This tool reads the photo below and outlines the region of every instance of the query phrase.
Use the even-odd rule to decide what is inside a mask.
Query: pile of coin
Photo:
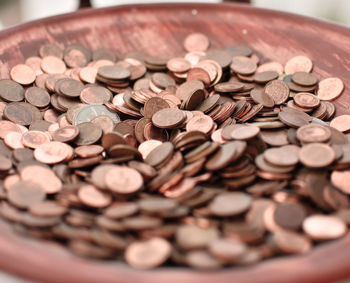
[[[261,58],[248,46],[238,45],[220,49],[210,48],[210,41],[204,34],[194,33],[184,39],[185,55],[171,58],[164,56],[146,56],[134,50],[118,60],[113,51],[103,48],[91,51],[77,42],[66,47],[51,43],[43,45],[37,54],[10,69],[9,78],[0,80],[0,176],[0,215],[12,224],[14,230],[23,235],[58,241],[77,255],[91,258],[124,260],[134,268],[152,268],[164,265],[184,265],[201,269],[215,269],[227,266],[251,264],[278,255],[307,253],[314,245],[344,236],[350,224],[349,196],[350,192],[350,114],[334,117],[336,110],[331,101],[342,95],[344,85],[340,78],[319,78],[312,72],[313,61],[301,54],[292,58],[280,58],[285,64]]]

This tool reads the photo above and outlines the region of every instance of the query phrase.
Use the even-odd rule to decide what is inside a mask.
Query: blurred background
[[[119,5],[139,3],[166,2],[172,3],[177,2],[199,2],[218,3],[222,0],[194,0],[190,1],[182,0],[157,0],[90,0],[61,0],[57,1],[41,0],[0,0],[0,29],[2,29],[20,23],[53,15],[75,11],[79,6],[89,2],[93,7],[103,7],[115,5]],[[350,25],[350,1],[346,0],[270,0],[250,0],[249,2],[254,6],[290,12],[326,19],[338,22],[346,25]],[[245,3],[245,0],[240,1]]]

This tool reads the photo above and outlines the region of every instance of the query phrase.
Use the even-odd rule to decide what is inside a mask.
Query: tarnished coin
[[[116,166],[107,171],[105,178],[105,183],[108,188],[112,191],[116,193],[123,194],[131,194],[136,192],[140,190],[143,186],[143,178],[139,172],[132,168]]]

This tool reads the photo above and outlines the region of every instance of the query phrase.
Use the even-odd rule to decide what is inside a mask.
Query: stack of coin
[[[0,200],[0,215],[13,224],[14,230],[23,235],[58,241],[77,255],[91,258],[106,259],[117,258],[136,268],[183,265],[201,269],[216,269],[227,266],[251,264],[277,255],[306,253],[319,243],[344,236],[350,223],[350,146],[349,141],[350,115],[346,114],[333,119],[336,109],[331,101],[340,96],[345,87],[339,77],[319,78],[312,73],[313,63],[307,56],[299,55],[292,58],[280,58],[285,64],[260,58],[252,48],[240,44],[222,49],[211,49],[208,36],[196,32],[184,38],[185,56],[146,56],[134,50],[119,59],[111,49],[101,48],[91,51],[77,42],[65,47],[51,43],[43,45],[36,55],[10,69],[9,78],[0,80]]]

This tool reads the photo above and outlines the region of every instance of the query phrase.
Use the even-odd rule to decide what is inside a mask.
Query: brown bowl
[[[335,103],[337,107],[337,115],[349,112],[350,61],[350,29],[331,23],[295,15],[254,8],[249,6],[229,4],[154,4],[83,10],[78,12],[44,19],[17,26],[0,32],[0,70],[1,78],[9,77],[9,68],[16,64],[24,61],[26,57],[36,55],[39,47],[46,42],[65,44],[73,42],[80,42],[92,49],[104,46],[112,49],[119,55],[135,49],[152,55],[161,54],[175,55],[183,52],[182,42],[185,36],[192,32],[203,32],[210,38],[213,47],[221,47],[237,44],[247,44],[253,47],[259,55],[264,55],[264,60],[275,60],[283,63],[292,56],[304,54],[310,57],[314,62],[314,71],[320,79],[330,76],[340,77],[346,85],[344,93]],[[350,234],[338,241],[321,245],[305,256],[292,256],[267,260],[253,266],[232,268],[214,272],[197,271],[186,268],[161,268],[149,271],[135,270],[119,262],[89,260],[76,257],[57,244],[25,238],[15,234],[7,223],[0,221],[0,269],[35,280],[49,282],[151,282],[155,283],[172,282],[219,282],[328,282],[350,277]]]

